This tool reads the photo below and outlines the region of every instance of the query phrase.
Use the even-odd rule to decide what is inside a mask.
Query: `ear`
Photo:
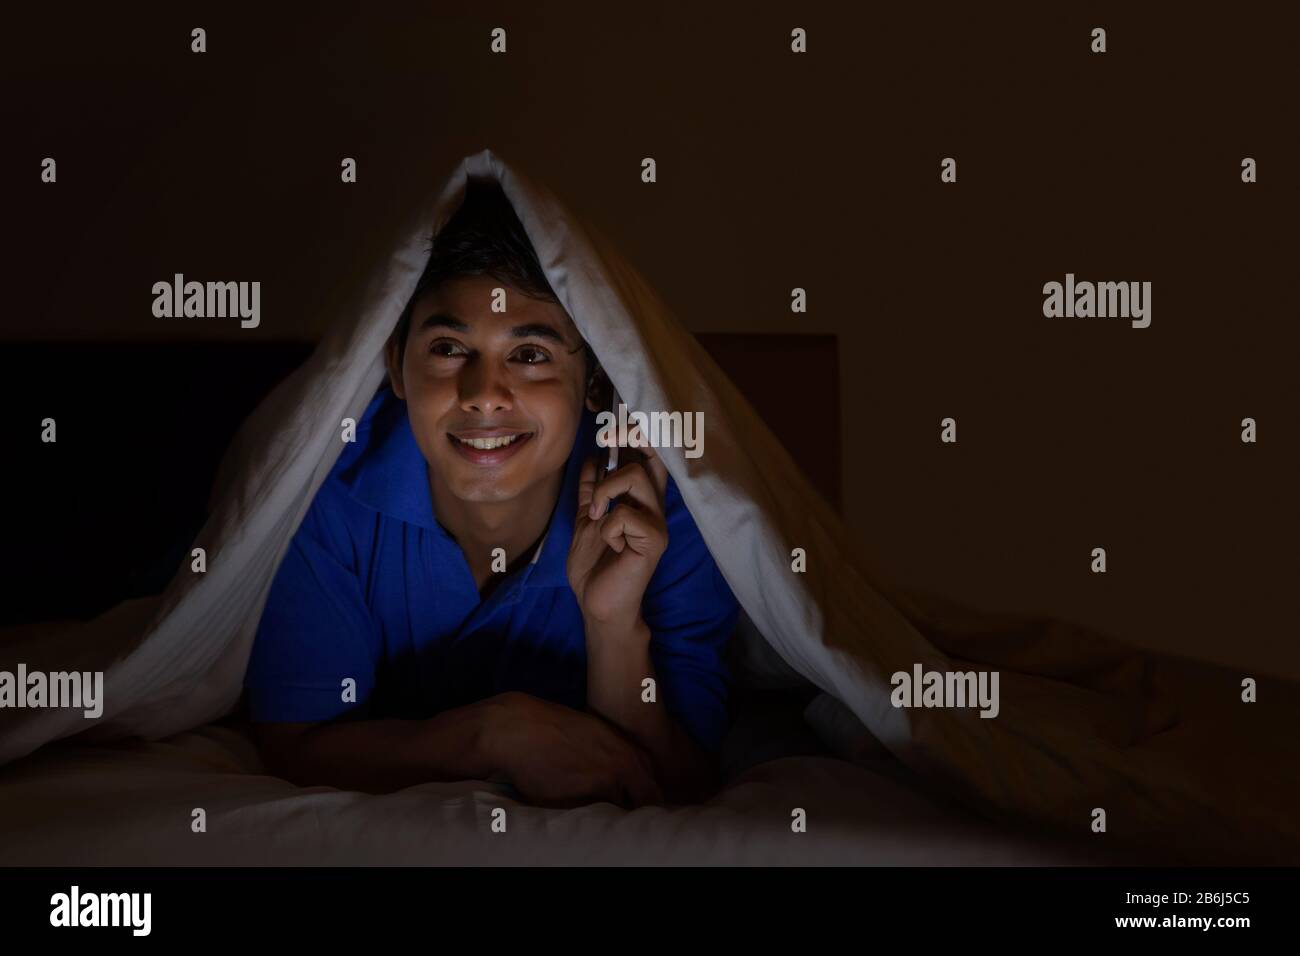
[[[599,412],[607,409],[612,399],[612,385],[602,367],[597,365],[588,383],[586,399],[586,407],[593,412]]]
[[[396,334],[390,336],[385,345],[384,354],[385,364],[393,391],[396,397],[401,400],[405,400],[401,363],[399,355],[400,343]]]

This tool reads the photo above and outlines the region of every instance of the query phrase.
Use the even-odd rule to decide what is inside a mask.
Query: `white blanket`
[[[1295,719],[1295,687],[1261,677],[1260,703],[1241,703],[1238,674],[1162,661],[1051,620],[981,614],[894,588],[871,564],[771,433],[655,294],[606,239],[489,150],[466,158],[418,212],[352,310],[342,316],[305,365],[275,389],[243,426],[224,461],[210,518],[194,544],[207,550],[207,573],[181,568],[158,603],[130,602],[96,620],[0,637],[0,669],[105,670],[105,713],[93,723],[75,709],[0,710],[0,763],[75,733],[84,744],[136,736],[153,741],[215,721],[236,706],[253,636],[275,568],[321,482],[340,453],[342,419],[358,419],[383,378],[382,347],[412,292],[427,255],[427,239],[457,208],[468,176],[499,179],[530,237],[550,283],[631,409],[702,411],[708,438],[704,457],[687,460],[680,449],[663,448],[663,458],[728,582],[758,631],[793,670],[845,704],[860,722],[863,741],[879,743],[910,769],[946,787],[955,799],[1018,826],[1051,826],[1063,835],[1257,859],[1300,860],[1300,759],[1282,721]],[[1001,671],[1001,713],[981,720],[974,709],[902,709],[890,705],[890,674],[948,669],[964,660]],[[411,793],[385,798],[336,793],[312,802],[312,825],[330,830],[326,815],[371,806],[376,819]],[[0,796],[10,813],[37,806],[47,795],[25,760],[22,779],[0,776]],[[265,796],[234,808],[234,819],[256,819],[285,788],[264,782]],[[807,573],[791,571],[791,550],[807,552]],[[1107,810],[1107,833],[1091,832],[1096,807]],[[105,766],[117,764],[118,750],[103,749]],[[291,827],[282,838],[288,855],[296,840]]]
[[[1107,862],[1099,847],[1050,841],[993,827],[880,773],[823,757],[792,757],[766,762],[741,774],[715,798],[697,807],[646,807],[628,813],[607,802],[564,811],[523,805],[502,785],[478,781],[425,784],[387,795],[370,795],[320,787],[300,788],[264,774],[251,741],[231,727],[209,725],[158,742],[131,741],[93,746],[62,743],[13,765],[0,792],[0,865],[80,866],[613,864],[812,865],[1057,865]],[[794,807],[806,812],[807,831],[794,834],[790,825]],[[492,831],[493,810],[505,809],[505,833]],[[204,810],[204,832],[194,832],[194,809]],[[21,827],[4,811],[23,808]]]

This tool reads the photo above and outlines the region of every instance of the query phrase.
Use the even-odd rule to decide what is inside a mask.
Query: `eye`
[[[458,343],[454,341],[446,339],[438,339],[431,343],[429,347],[429,354],[438,357],[459,357],[467,354],[466,350]]]
[[[543,349],[534,345],[523,345],[512,354],[512,359],[531,365],[540,364],[551,361],[550,355]]]

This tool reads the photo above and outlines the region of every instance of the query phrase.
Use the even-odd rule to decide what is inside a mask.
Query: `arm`
[[[643,701],[643,679],[650,678],[660,684],[650,655],[651,631],[639,616],[630,628],[609,629],[596,622],[587,622],[588,662],[588,706],[621,727],[651,753],[657,777],[668,800],[675,803],[692,802],[703,798],[715,786],[713,762],[677,721],[668,713],[658,693],[654,704]]]
[[[715,745],[725,719],[725,686],[719,663],[711,660],[718,636],[726,639],[728,607],[723,607],[713,588],[714,565],[701,540],[683,541],[676,557],[702,557],[681,577],[682,562],[674,560],[670,575],[650,585],[668,544],[668,525],[664,509],[669,476],[661,460],[646,446],[644,462],[628,464],[598,482],[595,461],[586,462],[579,485],[579,505],[569,563],[570,582],[582,608],[588,656],[588,706],[625,730],[652,755],[659,781],[672,802],[688,802],[703,797],[715,784],[716,769],[714,757],[700,745],[704,739]],[[701,621],[692,621],[686,606],[698,603],[706,607]],[[681,531],[695,531],[683,506],[677,516]],[[655,700],[647,701],[642,684],[648,678],[655,680]],[[717,627],[707,620],[711,603],[722,609]],[[606,513],[606,508],[620,495],[622,500]],[[729,591],[724,597],[735,606]]]
[[[449,710],[426,720],[383,719],[333,722],[283,722],[254,724],[254,733],[268,770],[301,786],[319,785],[381,793],[433,781],[487,779],[500,773],[527,799],[542,806],[576,806],[604,799],[629,808],[662,802],[663,795],[654,779],[650,758],[603,720],[570,708],[514,691]]]
[[[263,723],[253,725],[256,742],[269,771],[300,786],[323,785],[380,794],[431,781],[487,778],[496,770],[485,749],[483,708],[477,704],[446,711],[428,720],[375,720],[307,723]]]

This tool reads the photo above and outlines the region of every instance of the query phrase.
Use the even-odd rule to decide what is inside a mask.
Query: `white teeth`
[[[462,438],[457,440],[476,449],[483,450],[488,450],[506,446],[510,444],[519,438],[524,437],[521,435],[512,435],[495,437],[466,439]]]

